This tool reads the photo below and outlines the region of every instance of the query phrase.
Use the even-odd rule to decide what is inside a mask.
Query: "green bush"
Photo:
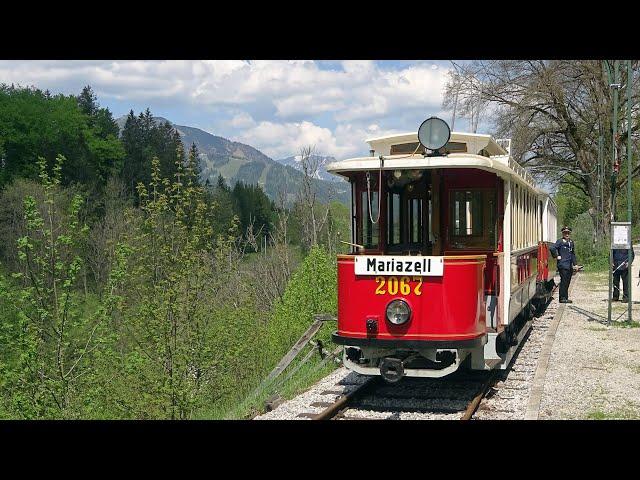
[[[307,364],[301,364],[303,358],[313,347],[308,345],[273,384],[263,385],[262,381],[292,347],[312,323],[314,314],[326,313],[335,315],[337,311],[337,269],[335,257],[319,246],[313,246],[289,281],[282,299],[277,301],[267,323],[260,331],[260,342],[255,346],[257,350],[255,355],[256,365],[253,388],[245,392],[245,397],[223,409],[209,414],[216,418],[243,418],[261,411],[264,400],[276,391],[286,397],[290,397],[317,381],[336,367],[334,362],[326,362],[322,367],[320,356],[313,354]],[[335,324],[327,321],[313,338],[331,349],[331,333],[335,328]],[[287,378],[299,365],[300,367],[291,377]]]
[[[575,242],[576,257],[578,265],[584,265],[586,271],[598,271],[607,270],[609,263],[609,238],[599,239],[594,244],[592,235],[593,229],[593,225],[591,217],[587,211],[576,216],[572,225],[572,238]]]
[[[335,257],[330,257],[322,247],[314,246],[310,251],[297,272],[292,276],[281,301],[276,304],[268,329],[270,345],[269,351],[278,359],[284,355],[312,323],[314,314],[322,313],[337,314],[337,271]],[[325,326],[320,338],[329,342],[331,337],[324,332]]]

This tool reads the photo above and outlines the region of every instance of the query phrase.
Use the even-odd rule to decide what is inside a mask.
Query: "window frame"
[[[393,175],[393,171],[388,171],[385,180],[385,195],[387,199],[384,203],[387,208],[385,215],[385,250],[389,253],[401,253],[418,251],[424,254],[429,254],[433,246],[429,239],[429,234],[432,228],[429,217],[429,203],[432,199],[431,186],[431,174],[429,170],[424,170],[422,178],[416,181],[407,183],[401,187],[388,187],[388,178]],[[411,203],[414,199],[421,201],[420,224],[420,240],[416,242],[410,242],[412,226],[412,220],[409,215],[411,210]],[[400,236],[399,243],[391,243],[394,231],[392,227],[394,218],[390,218],[393,212],[389,200],[392,195],[399,195],[399,222]],[[407,190],[409,185],[415,186],[412,191]]]
[[[496,250],[498,241],[497,228],[497,205],[498,197],[496,188],[492,187],[454,187],[448,189],[448,209],[447,214],[448,220],[447,237],[447,244],[450,250]],[[458,192],[471,192],[473,198],[474,193],[481,193],[482,217],[482,234],[474,233],[467,235],[455,235],[455,194]],[[465,244],[460,248],[455,244]],[[492,239],[491,231],[492,227],[494,230]],[[491,200],[491,208],[489,202]]]

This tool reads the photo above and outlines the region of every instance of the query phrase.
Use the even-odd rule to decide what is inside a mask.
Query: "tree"
[[[219,174],[215,188],[207,190],[207,201],[212,205],[212,209],[214,236],[217,238],[220,235],[227,235],[229,226],[234,222],[234,216],[239,223],[239,215],[232,195],[232,191],[226,183],[223,176]]]
[[[198,149],[195,143],[192,144],[189,150],[188,157],[190,163],[191,161],[191,168],[194,172],[195,176],[194,181],[196,181],[198,185],[202,184],[201,177],[202,179],[202,169],[200,163],[200,157]]]
[[[261,237],[254,234],[254,224],[249,225],[245,232],[246,242],[255,252],[262,250],[260,257],[251,267],[250,275],[247,275],[247,282],[250,283],[258,304],[264,306],[267,311],[271,311],[275,304],[281,300],[295,267],[295,260],[289,240],[288,234],[290,213],[284,206],[286,195],[281,195],[279,199],[279,206],[277,210],[277,221],[272,231],[263,236],[264,244],[259,243]]]
[[[100,107],[96,96],[90,86],[85,86],[77,98],[79,109],[87,117],[87,125],[83,133],[87,142],[87,155],[93,158],[89,161],[96,164],[98,168],[97,172],[99,179],[98,185],[100,189],[106,185],[107,180],[122,168],[122,162],[125,153],[122,145],[118,138],[119,128],[109,109]]]
[[[614,207],[609,178],[618,189],[625,182],[624,174],[620,179],[615,175],[611,152],[616,151],[616,158],[622,158],[628,133],[638,130],[637,115],[629,129],[626,125],[626,102],[620,102],[619,114],[620,136],[612,141],[612,107],[613,97],[607,73],[612,61],[569,60],[537,61],[494,60],[472,62],[457,69],[447,85],[444,106],[451,106],[457,96],[459,105],[468,108],[472,103],[485,104],[492,110],[496,136],[512,138],[512,157],[550,185],[567,184],[572,185],[586,196],[592,205],[591,216],[594,228],[594,237],[605,238]],[[628,79],[623,71],[619,82],[636,92],[637,79]],[[598,163],[599,136],[603,143],[603,170],[599,172]],[[636,112],[639,96],[635,93],[632,97],[632,112]],[[638,62],[634,62],[634,72],[638,67]]]
[[[47,172],[46,159],[39,159],[40,175],[44,189],[44,216],[40,212],[35,198],[29,194],[24,200],[24,213],[27,233],[18,240],[19,257],[25,266],[24,272],[14,273],[13,278],[22,284],[19,288],[10,288],[6,285],[0,285],[0,295],[13,303],[19,324],[11,346],[19,351],[17,368],[8,375],[12,401],[16,412],[27,418],[80,418],[82,414],[82,401],[93,370],[91,358],[99,344],[104,317],[99,312],[89,313],[80,311],[75,292],[82,263],[79,253],[88,228],[79,221],[79,211],[83,200],[78,196],[74,197],[66,214],[58,210],[56,198],[60,191],[63,156],[58,156],[51,177]]]
[[[211,210],[205,201],[205,190],[198,185],[192,157],[185,167],[182,151],[177,150],[173,179],[162,177],[160,161],[157,157],[152,160],[151,182],[148,186],[138,184],[142,218],[135,225],[134,231],[126,234],[118,249],[122,279],[114,293],[120,297],[116,311],[119,322],[119,333],[126,345],[121,367],[124,380],[118,401],[125,406],[126,415],[136,418],[163,418],[180,419],[191,418],[198,409],[211,401],[218,351],[213,347],[217,316],[212,313],[217,296],[225,300],[229,295],[220,295],[218,290],[228,283],[233,271],[224,267],[236,238],[229,235],[212,242]]]
[[[241,231],[246,231],[250,226],[260,239],[261,243],[264,236],[268,236],[272,231],[274,221],[275,207],[273,203],[266,195],[260,186],[256,185],[247,185],[242,182],[237,182],[232,192],[232,196],[236,210],[239,216]]]
[[[301,163],[304,175],[296,199],[296,207],[301,221],[303,246],[307,249],[319,244],[319,238],[321,230],[325,227],[329,214],[329,210],[328,206],[320,206],[317,197],[317,190],[314,181],[318,174],[318,170],[320,165],[320,157],[315,154],[315,150],[313,146],[307,146],[300,149]]]
[[[99,107],[97,100],[97,97],[90,86],[88,85],[83,88],[81,93],[78,97],[78,104],[82,113],[83,113],[91,118],[97,114]]]
[[[128,228],[127,219],[127,212],[133,205],[133,201],[127,194],[126,187],[120,178],[116,176],[110,178],[96,208],[100,210],[100,218],[91,225],[86,244],[86,249],[83,253],[84,267],[87,271],[94,291],[102,297],[103,289],[108,283],[111,269],[115,262],[117,245],[120,238]]]
[[[136,116],[131,109],[122,132],[122,141],[126,154],[121,172],[121,176],[130,193],[134,194],[139,183],[147,185],[151,182],[149,160],[154,157],[158,158],[161,176],[171,178],[176,172],[175,152],[180,148],[183,152],[183,146],[178,132],[167,122],[159,124],[152,115],[149,109]],[[184,157],[181,161],[185,161]]]
[[[108,129],[109,116],[108,111],[98,110],[101,121],[93,120],[81,110],[76,97],[60,95],[52,96],[37,89],[0,85],[0,131],[2,135],[0,142],[3,151],[0,172],[0,186],[9,183],[15,177],[36,179],[38,175],[37,158],[44,157],[50,169],[55,163],[56,155],[61,154],[68,159],[62,167],[61,180],[63,185],[77,182],[88,186],[90,190],[103,187],[110,173],[116,169],[124,154],[119,141],[113,133],[113,125]],[[85,101],[93,100],[90,92],[86,92]]]

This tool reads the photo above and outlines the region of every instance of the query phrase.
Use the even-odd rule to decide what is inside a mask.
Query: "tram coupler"
[[[395,383],[401,380],[405,373],[404,370],[404,366],[402,360],[396,358],[390,357],[385,357],[380,363],[380,373],[384,380],[390,383]]]

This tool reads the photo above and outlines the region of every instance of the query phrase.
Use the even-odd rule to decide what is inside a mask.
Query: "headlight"
[[[405,301],[400,299],[396,299],[389,303],[386,309],[386,316],[387,320],[393,324],[397,325],[401,325],[405,323],[409,320],[411,313],[410,307]]]

